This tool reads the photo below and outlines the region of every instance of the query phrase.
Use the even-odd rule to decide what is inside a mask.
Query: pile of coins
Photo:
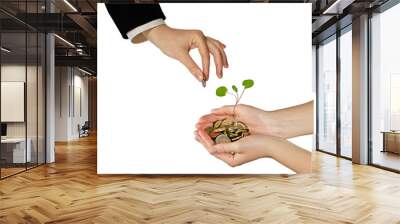
[[[234,120],[230,118],[225,118],[227,119],[219,120],[213,122],[213,126],[211,127],[206,128],[206,131],[211,138],[212,138],[214,142],[218,144],[223,143],[227,143],[236,141],[246,136],[250,135],[250,133],[248,127],[242,122],[238,121],[234,121]]]

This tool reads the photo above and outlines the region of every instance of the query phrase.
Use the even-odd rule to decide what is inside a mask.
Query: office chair
[[[90,124],[89,126],[89,121],[85,121],[85,124],[84,122],[83,126],[80,127],[80,125],[78,125],[79,133],[79,138],[83,137],[87,137],[89,134]]]

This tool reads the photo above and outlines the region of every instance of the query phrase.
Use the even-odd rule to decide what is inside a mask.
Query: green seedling
[[[254,85],[254,81],[250,79],[246,79],[248,80],[244,80],[242,83],[243,88],[240,94],[239,93],[238,87],[234,85],[233,84],[231,88],[233,92],[228,91],[228,88],[224,86],[221,86],[216,89],[216,95],[220,97],[223,97],[227,95],[227,94],[231,95],[235,97],[235,104],[233,110],[233,114],[235,114],[235,110],[245,91],[245,90],[250,88]]]

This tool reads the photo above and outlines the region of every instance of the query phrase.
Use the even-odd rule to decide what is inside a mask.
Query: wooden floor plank
[[[181,176],[167,175],[148,176],[142,175],[108,175],[100,176],[96,174],[96,135],[78,141],[56,144],[56,163],[42,166],[0,181],[0,223],[400,223],[400,175],[369,166],[354,165],[350,161],[317,152],[313,154],[313,166],[314,170],[313,174],[291,176],[283,175],[223,175],[219,176],[205,175],[185,175]]]

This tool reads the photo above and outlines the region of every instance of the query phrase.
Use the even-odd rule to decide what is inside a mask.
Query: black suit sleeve
[[[128,38],[126,34],[137,27],[156,19],[165,19],[165,15],[163,13],[159,4],[106,4],[107,9],[114,22],[118,28],[122,36],[126,39]]]

